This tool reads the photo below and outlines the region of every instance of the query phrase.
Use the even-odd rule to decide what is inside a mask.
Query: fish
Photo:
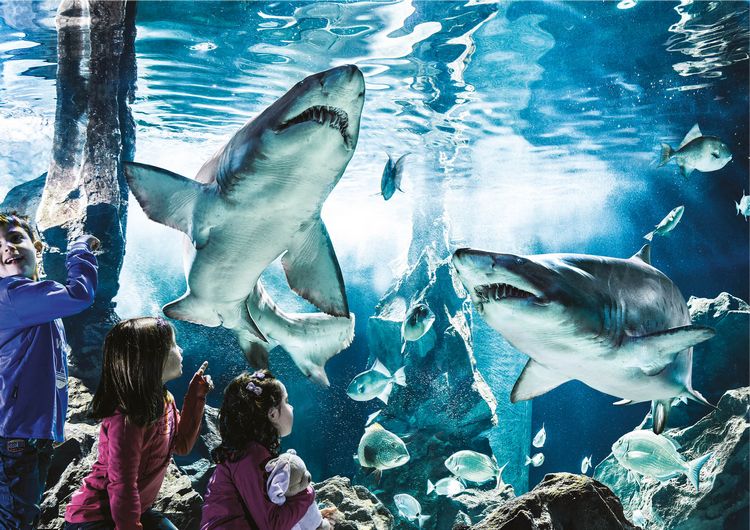
[[[354,153],[358,139],[365,88],[363,75],[355,65],[346,65],[308,76],[242,128],[190,179],[167,170],[141,163],[125,162],[123,168],[131,191],[150,219],[185,233],[184,260],[187,283],[186,294],[162,307],[165,316],[211,327],[223,326],[234,333],[250,365],[256,368],[267,368],[269,350],[280,344],[304,375],[322,386],[330,385],[324,368],[326,361],[351,344],[354,332],[354,316],[349,311],[343,276],[327,230],[321,218],[321,206],[340,179]],[[264,270],[280,256],[290,289],[322,311],[318,313],[286,313],[271,299],[259,279]]]
[[[527,466],[531,464],[534,467],[540,467],[544,462],[545,457],[543,453],[535,453],[532,457],[526,456],[525,459],[525,465]]]
[[[377,359],[370,369],[355,376],[347,388],[347,395],[352,399],[356,401],[368,401],[376,397],[387,404],[394,384],[402,386],[407,386],[405,375],[405,367],[401,367],[393,374]]]
[[[374,423],[367,427],[359,443],[357,456],[360,466],[368,468],[374,468],[378,471],[395,468],[405,464],[409,461],[410,456],[405,444],[401,438],[395,434],[385,429],[378,423]]]
[[[423,526],[424,522],[428,520],[430,516],[422,514],[422,509],[420,504],[415,498],[408,494],[396,494],[394,497],[394,502],[400,515],[410,521],[416,520],[420,528]]]
[[[470,450],[462,450],[453,454],[445,460],[445,466],[451,473],[460,479],[478,483],[483,483],[493,479],[496,479],[496,488],[500,488],[504,483],[502,479],[502,472],[508,464],[499,467],[495,458]]]
[[[652,477],[663,482],[684,474],[697,492],[699,488],[701,469],[714,453],[709,452],[688,462],[678,452],[679,447],[669,438],[655,434],[649,430],[637,430],[625,434],[612,445],[612,453],[620,465],[637,474]]]
[[[403,174],[404,159],[410,154],[408,153],[403,155],[394,162],[390,154],[386,153],[388,157],[381,179],[381,190],[380,195],[387,201],[394,195],[396,190],[403,192],[400,186]]]
[[[464,491],[466,486],[453,477],[445,477],[433,484],[428,478],[427,483],[427,494],[430,494],[434,491],[437,495],[442,496],[452,497]]]
[[[739,202],[735,202],[736,210],[737,215],[742,214],[745,218],[746,222],[750,216],[750,196],[746,195],[743,189],[743,194]]]
[[[658,167],[662,167],[673,158],[679,168],[682,175],[687,178],[695,168],[702,172],[709,172],[721,169],[733,158],[728,146],[718,138],[713,136],[704,136],[696,122],[675,151],[666,143],[661,144],[661,155]]]
[[[542,428],[538,432],[534,437],[532,441],[532,445],[537,448],[543,447],[546,441],[546,432],[543,424]]]
[[[684,206],[680,205],[669,212],[669,213],[659,224],[655,226],[655,229],[644,236],[645,240],[652,241],[654,235],[665,236],[675,228],[680,221],[684,212]]]
[[[435,315],[425,303],[418,303],[411,307],[408,311],[402,324],[401,333],[404,341],[417,341],[429,331],[435,321]]]
[[[682,396],[712,406],[692,385],[692,347],[715,336],[715,331],[709,327],[692,324],[685,299],[675,284],[665,275],[650,264],[650,247],[647,243],[633,256],[627,259],[578,254],[545,254],[524,256],[489,252],[467,248],[455,250],[452,262],[477,311],[490,326],[502,334],[516,349],[531,357],[511,391],[511,403],[527,400],[546,393],[574,378],[601,392],[622,398],[617,404],[651,401],[654,433],[664,431],[673,398]]]
[[[582,474],[586,474],[591,466],[592,466],[592,457],[593,455],[586,457],[584,457],[581,463],[581,472]]]

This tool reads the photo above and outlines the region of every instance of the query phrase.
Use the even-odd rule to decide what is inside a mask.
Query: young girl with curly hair
[[[174,328],[162,318],[145,317],[126,320],[115,325],[105,338],[102,375],[91,405],[93,418],[102,420],[99,437],[98,458],[79,490],[73,496],[65,511],[66,530],[176,530],[175,526],[164,516],[151,508],[158,494],[173,453],[187,455],[198,437],[207,394],[213,387],[210,376],[204,374],[207,364],[203,363],[190,382],[181,413],[177,409],[174,399],[164,385],[182,374],[182,349],[176,344]]]
[[[289,404],[286,387],[267,370],[259,370],[251,374],[244,373],[234,379],[226,388],[223,403],[219,413],[219,427],[222,443],[212,454],[217,466],[208,485],[203,508],[201,530],[289,530],[303,517],[314,501],[315,494],[311,486],[296,495],[287,498],[283,505],[274,504],[267,495],[267,483],[266,465],[271,459],[279,456],[281,438],[291,433],[293,422],[293,407]]]

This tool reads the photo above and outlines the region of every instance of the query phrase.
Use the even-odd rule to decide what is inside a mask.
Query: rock
[[[396,493],[409,493],[419,500],[424,514],[441,514],[425,522],[423,530],[450,529],[461,506],[444,497],[425,495],[428,477],[434,482],[450,474],[443,463],[455,451],[470,449],[491,455],[487,432],[497,425],[494,396],[476,367],[471,341],[470,322],[470,309],[463,292],[457,293],[458,281],[447,258],[441,259],[435,246],[427,246],[416,263],[381,300],[368,324],[368,346],[371,353],[368,367],[378,358],[392,373],[404,365],[407,387],[395,386],[377,421],[387,429],[399,435],[408,435],[409,464],[384,472],[379,482],[360,469],[352,481],[366,486],[372,491],[383,490],[381,497],[393,514],[397,511],[392,499]],[[407,343],[402,355],[401,325],[409,306],[418,302],[425,302],[436,316],[433,327],[417,341]],[[396,528],[409,524],[399,517]],[[362,436],[364,427],[356,436]]]
[[[219,409],[206,405],[204,411],[204,416],[199,437],[190,455],[184,457],[176,456],[175,460],[180,470],[189,477],[193,488],[202,495],[205,494],[206,488],[215,468],[210,452],[222,442],[218,429],[218,415]]]
[[[595,477],[611,488],[622,501],[627,514],[639,509],[647,518],[646,529],[673,530],[694,530],[712,528],[746,528],[750,502],[748,490],[748,475],[750,471],[748,463],[748,428],[747,413],[750,408],[750,388],[745,387],[725,392],[718,404],[718,410],[714,410],[695,424],[684,429],[669,429],[664,433],[682,445],[679,451],[688,461],[712,451],[715,455],[707,461],[702,470],[700,491],[696,492],[683,475],[662,483],[653,478],[642,477],[640,485],[627,479],[627,471],[610,455],[596,468]]]
[[[316,495],[316,500],[321,508],[335,507],[337,510],[335,530],[390,530],[393,526],[394,517],[380,500],[368,490],[362,486],[352,485],[348,477],[334,476],[322,482],[314,484]]]
[[[449,499],[451,503],[459,510],[453,523],[455,527],[457,521],[470,525],[474,522],[478,522],[486,518],[490,513],[509,500],[515,498],[515,494],[513,489],[510,485],[504,484],[500,489],[494,489],[484,490],[472,488],[468,488],[459,494]],[[441,518],[444,515],[439,513],[436,515]]]
[[[564,473],[554,473],[548,475],[530,492],[508,501],[499,507],[480,523],[470,528],[478,530],[496,529],[517,530],[549,530],[564,529],[599,530],[632,529],[637,528],[625,518],[622,505],[615,495],[603,484],[587,476]]]

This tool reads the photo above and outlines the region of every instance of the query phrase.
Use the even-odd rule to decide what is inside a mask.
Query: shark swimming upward
[[[547,392],[567,381],[576,379],[600,391],[623,399],[618,404],[652,401],[653,430],[658,433],[664,429],[673,397],[688,398],[708,404],[702,395],[691,387],[692,346],[713,337],[714,331],[710,328],[692,325],[685,299],[671,280],[650,264],[650,247],[646,245],[630,259],[571,254],[556,254],[521,256],[488,252],[464,248],[455,251],[452,261],[478,312],[517,349],[531,357],[512,390],[511,401],[527,400]]]
[[[350,314],[342,274],[329,236],[320,216],[322,205],[340,179],[356,148],[365,90],[363,75],[357,67],[349,64],[309,76],[234,134],[228,142],[200,168],[194,180],[156,167],[138,163],[125,163],[125,173],[131,190],[150,219],[184,232],[187,293],[162,308],[167,316],[212,327],[223,326],[234,332],[250,364],[257,368],[267,366],[269,349],[280,344],[306,376],[321,384],[329,385],[324,368],[326,361],[352,343],[355,317]],[[287,314],[271,299],[259,279],[264,270],[280,256],[290,289],[320,309],[322,313]]]

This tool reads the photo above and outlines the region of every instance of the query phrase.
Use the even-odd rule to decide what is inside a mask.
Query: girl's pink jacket
[[[157,496],[173,453],[184,455],[191,451],[199,433],[206,399],[198,396],[199,386],[193,378],[185,397],[182,412],[178,411],[172,396],[168,393],[163,417],[150,427],[139,427],[128,421],[120,411],[102,421],[99,437],[98,458],[79,490],[73,495],[65,513],[65,521],[72,523],[79,523],[99,521],[113,521],[118,530],[141,530],[140,515],[152,506]]]
[[[201,530],[290,530],[304,515],[315,499],[314,490],[310,486],[304,491],[287,499],[283,505],[275,505],[267,496],[265,464],[271,457],[270,452],[260,444],[252,442],[243,458],[235,462],[227,462],[217,465],[208,485],[202,512]]]

